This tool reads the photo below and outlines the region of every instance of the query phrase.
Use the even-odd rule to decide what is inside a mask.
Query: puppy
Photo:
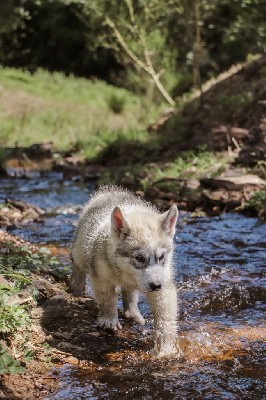
[[[117,302],[117,287],[121,288],[125,318],[131,319],[144,326],[145,322],[138,308],[138,291],[145,293],[153,314],[154,320],[155,351],[158,356],[167,356],[176,352],[176,343],[177,294],[173,278],[172,264],[173,240],[178,213],[177,207],[173,205],[167,212],[161,214],[157,209],[128,191],[114,186],[108,186],[96,191],[84,208],[79,220],[71,249],[71,254],[73,261],[73,270],[71,278],[70,290],[75,296],[80,296],[85,288],[86,274],[90,277],[99,311],[98,326],[105,330],[114,331],[122,328],[118,319]]]

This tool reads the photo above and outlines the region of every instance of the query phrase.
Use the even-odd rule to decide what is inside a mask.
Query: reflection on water
[[[266,226],[254,218],[249,218],[236,214],[228,214],[221,217],[189,219],[185,214],[177,229],[174,261],[176,273],[176,280],[180,298],[179,342],[183,353],[182,359],[159,361],[154,359],[142,349],[138,348],[140,341],[134,340],[119,352],[106,353],[104,359],[87,360],[83,368],[67,364],[55,371],[59,377],[58,390],[46,400],[113,399],[259,399],[265,398],[265,340],[266,336],[265,311],[266,288],[265,275],[266,260],[265,256],[266,234]],[[45,208],[48,212],[41,223],[34,223],[12,230],[33,242],[56,243],[61,246],[66,246],[73,234],[76,212],[81,204],[87,200],[92,187],[69,181],[64,182],[60,174],[48,173],[40,179],[34,178],[29,180],[17,179],[15,185],[13,180],[3,180],[0,200],[8,196],[26,201]],[[152,324],[148,322],[146,330],[138,332],[137,328],[131,328],[140,339],[149,333]],[[141,298],[140,309],[149,321],[150,315],[145,300]]]

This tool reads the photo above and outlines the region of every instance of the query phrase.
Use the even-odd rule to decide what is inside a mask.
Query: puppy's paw
[[[153,352],[154,355],[159,358],[168,357],[180,358],[182,354],[181,349],[178,342],[177,341],[175,335],[158,335],[158,331],[157,334],[155,338],[155,346]]]
[[[180,357],[180,355],[176,347],[174,346],[164,346],[166,347],[162,347],[158,352],[158,349],[154,349],[154,355],[158,358],[162,358],[166,357],[169,358],[173,358]]]
[[[124,313],[124,318],[133,320],[141,325],[145,325],[145,320],[141,314],[140,314],[139,310],[126,310]]]
[[[119,329],[122,329],[122,327],[117,318],[111,319],[113,318],[99,317],[97,323],[98,327],[108,332],[115,332]]]

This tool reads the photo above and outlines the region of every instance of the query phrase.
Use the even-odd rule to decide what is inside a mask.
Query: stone
[[[204,188],[217,189],[223,188],[229,190],[241,190],[247,186],[255,186],[259,188],[266,188],[266,181],[253,174],[246,174],[248,175],[238,176],[221,177],[213,178],[203,178],[200,180],[201,184]]]
[[[37,143],[30,146],[26,151],[27,155],[34,158],[45,157],[51,157],[54,146],[53,142],[49,142],[45,143]]]

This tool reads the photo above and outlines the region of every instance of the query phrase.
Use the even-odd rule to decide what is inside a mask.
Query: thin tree
[[[139,68],[149,74],[160,92],[170,105],[174,106],[175,102],[161,82],[160,78],[164,72],[163,68],[157,72],[151,57],[155,53],[155,49],[151,49],[147,39],[147,33],[143,21],[149,21],[149,24],[153,18],[153,10],[151,6],[149,6],[148,2],[143,6],[142,11],[143,14],[139,20],[139,14],[136,14],[132,0],[124,0],[129,16],[129,20],[123,22],[124,26],[129,34],[132,35],[131,40],[128,40],[123,33],[114,19],[109,16],[106,17],[105,21],[112,31],[115,38],[120,47],[129,58],[135,67]],[[135,44],[134,40],[136,37],[138,41],[138,54],[133,48],[132,44]],[[121,26],[121,20],[119,22]],[[152,5],[154,6],[154,1]]]

